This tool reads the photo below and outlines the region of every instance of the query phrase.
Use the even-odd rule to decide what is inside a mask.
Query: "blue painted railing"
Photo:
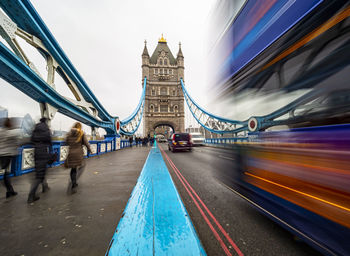
[[[90,158],[99,155],[118,150],[130,146],[129,140],[122,140],[117,137],[107,137],[106,139],[98,141],[96,140],[89,141],[92,152],[88,153],[86,149],[84,149],[84,158]],[[11,172],[10,176],[17,176],[34,171],[34,149],[32,145],[28,144],[20,147],[19,150],[19,154],[11,164]],[[52,151],[58,154],[57,160],[52,164],[48,167],[54,167],[63,164],[66,158],[68,151],[68,147],[64,141],[54,141],[52,147]],[[0,174],[0,180],[3,179],[3,174]],[[133,145],[137,145],[134,142]]]
[[[108,137],[104,140],[93,140],[89,141],[92,152],[88,153],[86,149],[84,149],[84,158],[90,158],[99,155],[118,150],[123,148],[130,147],[129,140],[125,139],[121,139],[118,137]],[[11,172],[10,177],[17,176],[34,171],[34,149],[32,145],[28,144],[20,147],[19,150],[19,154],[16,158],[11,164]],[[68,151],[68,147],[64,141],[54,141],[52,147],[52,151],[58,154],[57,160],[52,164],[48,167],[54,167],[63,164],[66,158]],[[0,180],[3,179],[3,174],[0,174]],[[133,141],[133,145],[137,145],[135,141]],[[137,143],[140,145],[142,143]]]

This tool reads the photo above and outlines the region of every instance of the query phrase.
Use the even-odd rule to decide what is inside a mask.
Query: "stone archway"
[[[156,134],[160,134],[164,135],[165,138],[168,138],[170,135],[171,134],[175,132],[177,128],[175,124],[171,122],[165,121],[161,121],[153,124],[152,129],[153,127],[153,135]]]

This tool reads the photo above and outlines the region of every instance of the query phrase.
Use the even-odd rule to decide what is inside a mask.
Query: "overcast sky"
[[[185,83],[190,93],[198,103],[206,107],[209,101],[206,91],[207,85],[207,47],[209,14],[217,0],[193,1],[183,0],[172,1],[166,0],[130,1],[96,0],[62,0],[58,1],[42,0],[32,0],[32,3],[68,57],[94,93],[110,114],[118,116],[122,119],[131,114],[137,105],[141,94],[141,56],[146,39],[149,53],[152,54],[162,33],[166,39],[172,53],[176,56],[180,41],[185,59]],[[30,112],[33,118],[38,118],[40,114],[38,104],[9,85],[5,81],[0,80],[1,91],[0,98],[0,105],[9,109],[10,115],[19,116]],[[73,121],[58,114],[53,122],[53,129],[68,129]],[[30,56],[41,72],[45,72],[45,65],[34,52]],[[66,95],[70,94],[67,89],[60,86],[60,81],[56,80],[57,89]]]

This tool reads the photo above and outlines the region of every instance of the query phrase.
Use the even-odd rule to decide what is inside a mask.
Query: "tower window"
[[[163,95],[167,95],[167,88],[163,87],[162,87],[160,91],[160,94]]]
[[[160,59],[159,64],[162,65],[163,65],[163,61],[164,60]]]
[[[168,112],[168,105],[160,105],[160,112]]]
[[[164,60],[164,65],[167,65],[167,59]]]
[[[150,112],[154,112],[154,106],[152,105],[150,105]]]
[[[151,92],[151,96],[155,96],[156,94],[154,89],[152,89]]]
[[[174,112],[177,113],[178,111],[178,106],[176,104],[174,107]]]
[[[163,75],[163,69],[160,69],[160,74]]]
[[[172,92],[172,96],[176,96],[176,91],[174,89]]]

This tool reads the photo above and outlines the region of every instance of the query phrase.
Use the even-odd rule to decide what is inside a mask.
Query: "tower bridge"
[[[185,85],[184,56],[180,44],[175,57],[162,34],[151,56],[145,40],[142,56],[142,91],[136,108],[124,119],[109,114],[74,66],[29,0],[0,0],[0,35],[7,44],[0,42],[0,77],[40,104],[41,115],[52,121],[58,112],[90,126],[93,134],[98,127],[107,131],[104,140],[90,140],[92,152],[83,151],[87,166],[79,181],[79,188],[76,194],[67,194],[67,170],[63,167],[69,149],[64,141],[54,141],[50,150],[57,153],[58,159],[50,165],[46,178],[52,190],[41,194],[41,199],[29,205],[25,203],[31,177],[34,171],[34,149],[30,144],[21,146],[8,171],[18,195],[7,199],[0,196],[1,255],[310,255],[349,255],[350,219],[349,161],[350,141],[348,72],[350,61],[350,6],[347,0],[331,1],[217,1],[213,15],[215,41],[213,45],[215,84],[210,93],[222,100],[239,95],[270,95],[270,101],[256,106],[256,113],[243,120],[231,119],[211,113],[199,105],[191,95],[191,85]],[[173,132],[185,132],[185,106],[200,126],[218,137],[205,139],[205,147],[195,147],[189,152],[167,153],[168,144],[156,143],[152,146],[126,140],[121,136],[133,136],[143,123],[143,136]],[[23,40],[41,54],[47,66],[47,77],[42,76],[18,41]],[[289,92],[296,93],[280,106],[263,114],[259,111],[281,97],[290,96]],[[75,98],[69,98],[57,92],[55,81],[59,76]],[[167,143],[185,143],[174,138]]]
[[[146,44],[146,41],[142,55],[142,76],[147,78],[148,84],[148,89],[146,90],[144,120],[144,134],[151,134],[152,136],[156,128],[162,126],[167,126],[171,127],[173,131],[180,132],[184,132],[185,127],[185,114],[184,97],[181,88],[180,78],[184,78],[184,57],[181,48],[181,44],[179,44],[179,48],[176,59],[174,57],[167,44],[167,41],[162,36],[150,58]]]

